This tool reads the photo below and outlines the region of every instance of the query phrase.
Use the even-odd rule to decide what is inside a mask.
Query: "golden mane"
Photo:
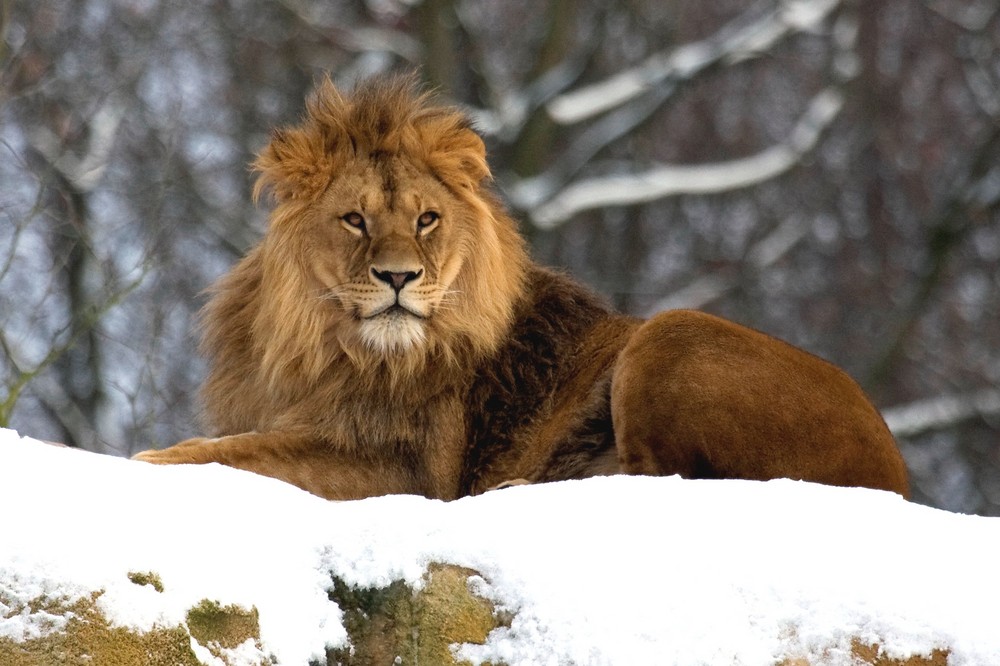
[[[413,381],[426,383],[428,364],[440,371],[468,367],[473,360],[494,350],[508,332],[528,261],[524,244],[513,222],[490,190],[484,144],[458,109],[432,105],[430,94],[418,92],[412,77],[392,77],[367,85],[350,97],[340,93],[326,77],[308,100],[306,116],[299,125],[275,131],[253,166],[259,175],[253,193],[258,199],[268,190],[276,200],[265,239],[215,286],[202,316],[204,351],[215,363],[204,390],[211,422],[219,424],[230,420],[221,415],[236,409],[231,393],[250,376],[259,376],[261,391],[273,396],[294,396],[321,389],[326,381],[332,392],[343,383],[391,385],[402,391]],[[421,166],[447,187],[476,220],[475,244],[452,249],[467,258],[454,286],[455,298],[429,324],[427,345],[410,353],[387,356],[373,352],[358,342],[352,323],[318,290],[303,267],[309,242],[304,228],[332,180],[359,163],[383,160],[400,155]]]
[[[350,159],[368,156],[376,159],[384,155],[405,154],[426,165],[441,181],[458,190],[476,192],[484,179],[490,176],[483,143],[461,111],[453,107],[434,105],[430,93],[418,92],[415,77],[400,75],[371,81],[350,96],[344,96],[326,76],[307,101],[305,119],[299,126],[274,130],[271,141],[252,165],[259,174],[253,195],[258,200],[265,190],[272,189],[278,201],[315,198],[324,190],[330,179]]]

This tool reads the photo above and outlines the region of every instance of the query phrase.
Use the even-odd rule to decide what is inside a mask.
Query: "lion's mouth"
[[[401,304],[397,301],[363,318],[369,320],[381,317],[387,317],[396,319],[400,318],[411,317],[418,319],[424,319],[425,317]]]

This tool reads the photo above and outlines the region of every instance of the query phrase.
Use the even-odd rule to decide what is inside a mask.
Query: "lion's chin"
[[[374,352],[387,355],[406,352],[423,345],[426,340],[426,333],[425,324],[419,317],[399,309],[395,308],[387,312],[363,320],[360,325],[360,335],[366,346]]]

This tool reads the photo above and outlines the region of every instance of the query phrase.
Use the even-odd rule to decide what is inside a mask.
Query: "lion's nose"
[[[398,272],[399,271],[380,271],[373,267],[371,269],[372,274],[375,278],[388,284],[397,292],[401,291],[406,284],[418,278],[422,275],[423,270]]]

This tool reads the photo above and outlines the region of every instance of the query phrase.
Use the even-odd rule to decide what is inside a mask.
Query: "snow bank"
[[[332,573],[352,586],[383,587],[398,579],[418,588],[430,562],[449,563],[475,569],[474,590],[513,616],[510,626],[494,630],[485,644],[457,646],[460,657],[512,664],[772,664],[793,656],[830,664],[849,663],[852,641],[880,645],[890,658],[949,650],[949,664],[1000,665],[1000,578],[997,574],[1000,520],[956,515],[907,503],[892,494],[795,482],[686,481],[676,478],[613,477],[508,489],[448,503],[404,495],[332,504],[277,481],[218,466],[160,467],[45,445],[0,429],[0,470],[4,497],[0,538],[0,639],[25,640],[59,630],[64,619],[27,602],[41,597],[71,601],[103,589],[96,602],[111,623],[144,631],[160,626],[183,626],[187,611],[206,599],[259,610],[260,649],[232,650],[230,663],[257,663],[261,654],[273,654],[281,664],[302,664],[347,641],[340,608],[328,597]],[[156,572],[164,591],[129,581],[129,572]]]

